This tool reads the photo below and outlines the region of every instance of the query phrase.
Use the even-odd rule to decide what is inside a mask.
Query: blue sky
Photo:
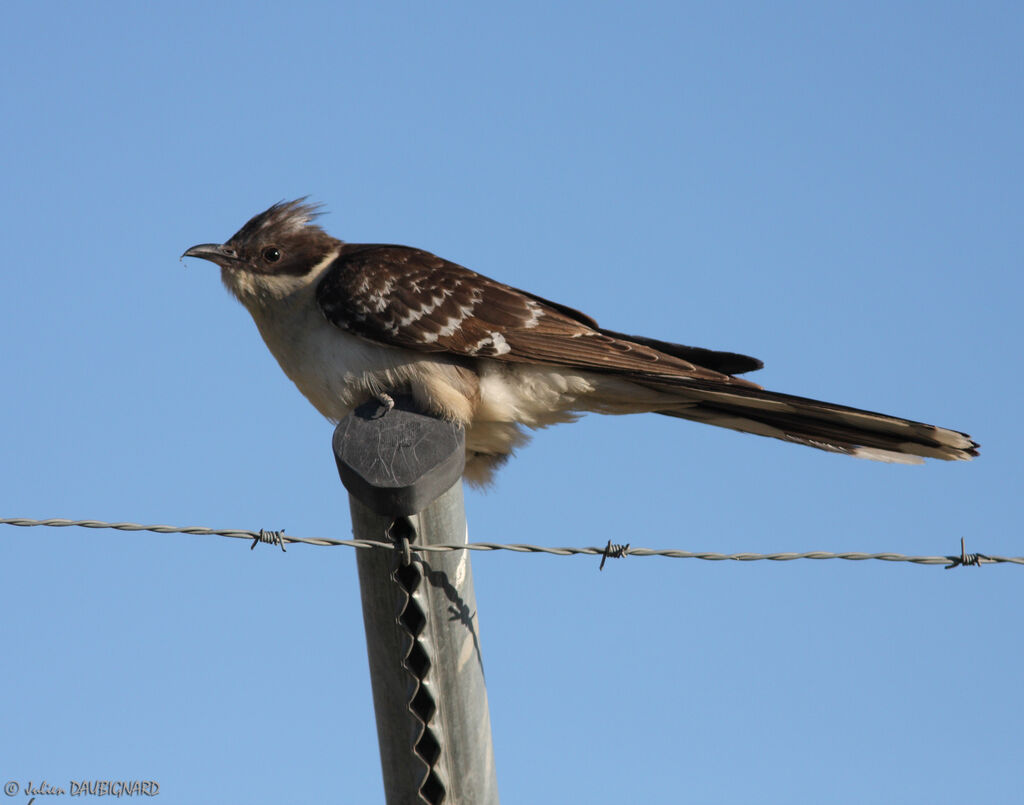
[[[177,259],[190,244],[224,239],[269,203],[308,194],[326,204],[325,228],[345,240],[407,243],[588,312],[611,328],[759,356],[765,386],[971,431],[984,451],[971,465],[884,466],[660,417],[596,417],[538,434],[487,493],[466,494],[471,540],[569,545],[606,543],[721,551],[854,550],[948,555],[959,549],[1020,556],[1021,384],[1022,11],[1016,3],[741,3],[295,4],[185,3],[15,4],[5,14],[0,144],[4,158],[2,299],[0,515],[164,522],[348,537],[348,507],[330,455],[331,428],[287,381],[210,265]],[[1009,566],[956,570],[878,563],[713,563],[630,557],[597,573],[597,560],[499,554],[473,556],[500,791],[511,802],[1007,802],[1019,797],[1022,570]],[[162,802],[383,801],[354,557],[350,549],[295,546],[286,554],[218,538],[4,527],[1,531],[0,777],[9,780],[156,779]]]

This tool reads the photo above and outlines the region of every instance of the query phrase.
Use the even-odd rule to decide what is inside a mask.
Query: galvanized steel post
[[[393,407],[372,403],[362,407],[337,425],[333,445],[340,476],[349,493],[353,529],[356,539],[392,540],[397,550],[364,549],[356,552],[386,800],[389,805],[410,803],[498,805],[495,766],[469,551],[415,553],[404,546],[468,541],[461,482],[464,459],[464,434],[458,427],[417,412],[410,401],[399,397]]]

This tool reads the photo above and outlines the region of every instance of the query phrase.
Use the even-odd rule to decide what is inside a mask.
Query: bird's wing
[[[686,359],[686,350],[714,359],[715,355],[745,359],[747,369],[760,364],[755,359],[674,345],[600,330],[593,319],[575,310],[503,284],[424,251],[403,246],[346,244],[317,287],[317,301],[326,318],[341,329],[377,342],[413,350],[513,362],[558,365],[644,377],[697,378],[747,386],[755,385]]]

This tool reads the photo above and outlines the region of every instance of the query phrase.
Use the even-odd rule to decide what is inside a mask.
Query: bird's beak
[[[234,249],[222,244],[200,244],[189,248],[181,256],[181,258],[190,257],[194,257],[208,260],[222,266],[238,260],[237,252]]]

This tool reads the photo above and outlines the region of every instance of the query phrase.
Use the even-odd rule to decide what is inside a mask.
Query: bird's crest
[[[312,222],[322,214],[322,205],[306,203],[307,196],[295,200],[277,203],[249,220],[230,240],[235,241],[247,241],[251,239],[265,238],[269,235],[276,237],[293,233],[303,229],[312,229],[322,233],[324,231]]]

